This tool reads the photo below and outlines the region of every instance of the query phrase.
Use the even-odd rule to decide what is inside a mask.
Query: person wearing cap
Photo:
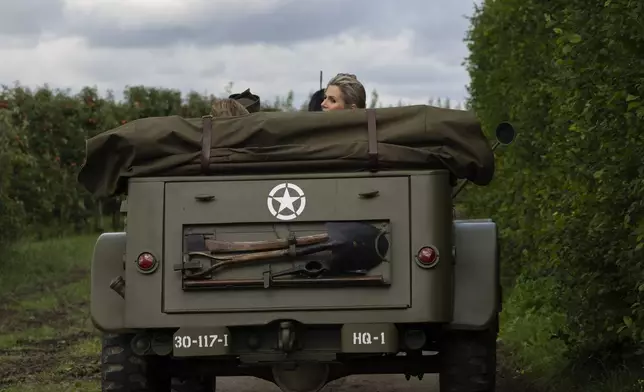
[[[260,97],[251,93],[249,88],[241,93],[233,94],[229,95],[229,99],[233,99],[240,103],[240,104],[244,106],[249,113],[254,113],[259,112],[261,108],[260,101]]]
[[[211,106],[211,110],[210,114],[214,117],[232,117],[244,115],[249,114],[249,112],[242,103],[234,99],[229,98],[227,99],[216,99],[212,102]]]
[[[312,94],[308,106],[308,111],[322,111],[322,107],[321,105],[325,98],[325,89],[323,88]]]

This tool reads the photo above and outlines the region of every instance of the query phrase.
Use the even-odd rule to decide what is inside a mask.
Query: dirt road
[[[5,259],[0,280],[0,392],[100,392],[100,337],[89,318],[89,273],[87,263],[90,257],[95,237],[80,237],[28,246],[8,263]],[[412,378],[409,382],[401,375],[368,376],[351,376],[332,382],[325,387],[324,392],[421,392],[438,392],[438,376],[426,374],[422,381]],[[274,384],[250,377],[220,378],[218,392],[275,392],[280,391]],[[505,392],[514,391],[531,392],[526,385],[508,371],[500,368],[497,390]],[[37,264],[28,262],[32,260],[40,260]]]
[[[70,240],[63,246],[55,243],[43,248],[59,246],[63,249],[53,249],[56,254],[70,254],[66,259],[47,269],[50,275],[42,277],[40,268],[32,274],[19,272],[9,279],[5,274],[5,286],[13,284],[22,276],[25,284],[0,292],[0,392],[100,392],[100,339],[89,318],[89,272],[86,264],[93,244],[93,238],[80,240]],[[367,391],[371,392],[386,391],[435,391],[436,378],[429,375],[422,381],[415,379],[406,382],[404,376],[393,375],[389,376],[355,376],[333,381],[323,391]],[[263,392],[280,391],[274,384],[251,377],[220,378],[218,392]],[[30,258],[40,259],[38,250],[31,247],[25,253]],[[84,249],[81,254],[74,254],[79,249]],[[15,262],[19,266],[29,264]],[[47,249],[46,254],[51,254],[51,249]]]
[[[411,378],[408,382],[403,375],[370,375],[366,376],[353,376],[338,380],[328,384],[321,392],[438,392],[438,376],[428,375],[421,381],[415,378]],[[280,392],[279,388],[270,382],[250,377],[231,377],[218,379],[218,392]]]
[[[412,377],[408,382],[403,375],[360,375],[343,378],[330,383],[320,392],[438,392],[438,375],[429,374],[424,376],[423,381]],[[218,379],[218,387],[217,392],[281,392],[278,387],[269,382],[251,377],[228,377]],[[524,380],[519,377],[510,376],[509,370],[499,366],[501,371],[497,376],[496,392],[542,392],[533,388]]]

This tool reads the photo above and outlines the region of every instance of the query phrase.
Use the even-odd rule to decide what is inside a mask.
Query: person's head
[[[214,117],[231,117],[249,114],[249,111],[245,108],[243,104],[236,100],[228,98],[229,99],[216,99],[212,102],[211,107],[211,112],[210,114]]]
[[[260,97],[250,92],[250,89],[247,89],[241,93],[231,94],[228,98],[233,99],[240,103],[247,109],[249,113],[255,113],[260,111],[261,102]]]
[[[311,96],[308,107],[308,111],[322,111],[322,107],[321,105],[325,98],[324,96],[325,94],[325,89],[321,89],[317,91]]]
[[[366,108],[366,92],[364,87],[353,74],[339,73],[328,82],[325,92],[325,97],[321,105],[323,111],[363,108]]]

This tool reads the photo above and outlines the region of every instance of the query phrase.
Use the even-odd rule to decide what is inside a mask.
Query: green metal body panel
[[[496,246],[496,227],[492,221],[453,221],[450,177],[447,171],[402,172],[253,176],[144,178],[131,180],[127,200],[127,233],[110,233],[99,237],[92,263],[92,317],[96,326],[105,331],[133,329],[245,327],[265,325],[280,320],[293,320],[308,325],[333,325],[399,323],[451,324],[455,328],[484,329],[498,310],[498,260]],[[386,265],[380,270],[390,281],[389,285],[379,287],[258,289],[187,291],[182,289],[180,273],[171,267],[182,260],[182,237],[189,230],[209,230],[217,233],[217,238],[237,240],[263,239],[282,231],[316,231],[326,221],[332,220],[385,222],[389,224],[391,247]],[[298,217],[289,221],[282,221],[272,216],[266,199],[272,188],[284,182],[297,184],[306,196],[306,206]],[[413,261],[418,249],[431,244],[439,250],[440,260],[434,268],[421,268]],[[142,274],[136,269],[135,260],[141,252],[150,252],[160,259],[160,266],[154,273]],[[110,281],[120,275],[126,279],[124,299],[109,288]],[[255,265],[224,273],[248,276],[261,274],[262,267]],[[200,202],[196,196],[209,196],[210,202]],[[359,194],[372,194],[377,191],[377,197],[363,198]]]
[[[124,260],[126,249],[126,232],[106,233],[99,236],[95,246],[91,265],[90,312],[93,324],[98,328],[105,331],[119,331],[125,328],[125,301],[114,291],[110,287],[111,280],[124,274]]]
[[[454,312],[450,327],[454,329],[460,329],[479,330],[490,325],[501,310],[501,296],[500,273],[497,224],[490,220],[459,220],[454,222],[455,262]]]

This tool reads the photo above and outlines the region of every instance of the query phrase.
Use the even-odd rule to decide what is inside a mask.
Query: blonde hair
[[[210,114],[214,117],[231,117],[244,115],[250,113],[241,103],[236,100],[232,99],[214,99],[211,105],[211,112]]]
[[[342,93],[345,105],[349,106],[355,104],[357,108],[366,108],[366,92],[364,87],[354,74],[343,73],[339,73],[328,82],[327,86],[337,86]]]

